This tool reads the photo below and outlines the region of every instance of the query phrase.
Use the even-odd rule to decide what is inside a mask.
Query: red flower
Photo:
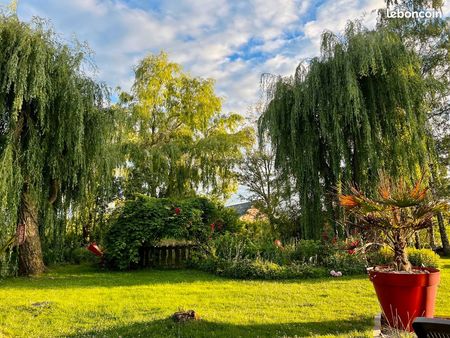
[[[178,215],[181,213],[181,209],[178,207],[176,207],[175,210],[175,214]]]
[[[357,240],[352,242],[351,242],[348,244],[347,245],[346,249],[348,250],[352,250],[357,248],[359,246],[360,242]]]
[[[215,224],[213,223],[212,222],[210,226],[211,228],[211,232],[214,232],[215,228]]]
[[[353,249],[349,249],[351,250],[347,250],[347,253],[351,255],[355,254],[357,252]]]
[[[357,247],[359,245],[359,241],[357,240],[353,242],[352,241],[350,245],[353,247]]]

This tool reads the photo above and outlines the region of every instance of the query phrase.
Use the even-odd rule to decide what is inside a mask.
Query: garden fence
[[[191,257],[193,250],[195,246],[193,245],[186,244],[182,245],[165,245],[149,247],[145,247],[141,248],[140,253],[140,267],[170,267],[175,268],[180,267],[180,268],[185,266],[187,260]]]

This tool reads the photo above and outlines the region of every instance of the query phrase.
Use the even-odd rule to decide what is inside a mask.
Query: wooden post
[[[182,246],[176,246],[175,249],[175,266],[180,267],[181,265],[181,254]]]
[[[167,246],[168,250],[168,257],[167,266],[173,266],[173,247],[170,245]]]

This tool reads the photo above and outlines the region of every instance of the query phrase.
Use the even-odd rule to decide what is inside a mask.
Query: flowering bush
[[[154,245],[162,239],[167,238],[187,240],[203,245],[207,242],[212,233],[211,224],[221,224],[220,229],[230,231],[236,228],[234,222],[238,223],[238,215],[233,219],[230,211],[224,212],[227,216],[223,217],[222,208],[205,198],[167,199],[152,198],[142,195],[137,195],[136,199],[127,201],[117,210],[115,215],[111,220],[109,229],[105,236],[105,259],[109,266],[121,269],[125,269],[137,266],[140,258],[138,250],[142,247]]]
[[[345,248],[348,254],[355,254],[357,249],[360,244],[360,241],[358,240],[354,240],[356,241],[349,241],[351,242],[347,243],[346,248]]]

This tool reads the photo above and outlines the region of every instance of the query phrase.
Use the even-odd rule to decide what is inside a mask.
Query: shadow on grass
[[[317,282],[330,281],[330,277],[326,277],[303,279],[275,280],[244,280],[227,278],[196,270],[186,269],[170,270],[148,269],[128,271],[124,272],[112,271],[101,271],[94,268],[81,265],[82,266],[67,266],[54,268],[48,273],[40,277],[34,278],[21,277],[4,279],[0,284],[3,289],[58,289],[112,287],[141,286],[184,283],[203,282],[213,283],[217,282],[221,283],[226,282],[241,282],[250,283],[254,282],[275,283],[289,284],[290,283],[313,283]],[[368,279],[366,275],[357,275],[353,276],[346,276],[339,279],[334,279],[334,281],[342,281]]]
[[[291,336],[304,337],[319,335],[342,335],[351,336],[351,333],[356,331],[363,332],[371,329],[373,318],[368,316],[356,318],[352,320],[329,321],[294,323],[238,325],[210,322],[204,320],[186,323],[176,323],[170,319],[136,323],[129,325],[117,327],[105,330],[100,329],[96,330],[88,331],[64,337],[166,337],[269,337]]]
[[[70,271],[52,271],[39,277],[25,277],[9,278],[5,280],[0,284],[2,288],[19,289],[44,289],[48,288],[55,289],[84,288],[142,286],[153,285],[201,282],[208,282],[221,281],[221,278],[210,274],[193,270],[140,270],[123,272],[113,271],[89,271],[83,270],[77,271],[71,268]]]

